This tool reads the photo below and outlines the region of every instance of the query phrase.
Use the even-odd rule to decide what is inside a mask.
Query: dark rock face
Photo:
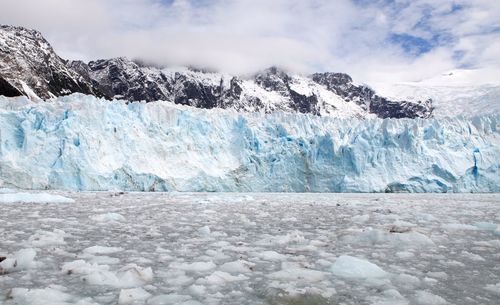
[[[5,78],[0,77],[0,95],[6,96],[9,97],[13,97],[23,95],[23,93],[16,88],[12,86],[9,82],[4,79]]]
[[[315,115],[319,115],[318,100],[315,95],[307,96],[299,93],[293,90],[290,85],[292,81],[292,77],[285,72],[275,67],[271,67],[263,72],[256,75],[255,80],[256,83],[268,91],[278,92],[282,96],[289,99],[288,108],[301,113],[310,113]]]
[[[433,107],[431,100],[420,102],[392,101],[377,95],[368,87],[354,85],[350,76],[342,73],[317,73],[310,76],[291,75],[275,67],[264,70],[250,79],[244,79],[234,76],[189,68],[174,70],[164,69],[124,58],[120,58],[92,61],[87,64],[81,61],[66,61],[60,58],[39,32],[19,27],[0,26],[0,94],[7,96],[25,95],[31,98],[48,98],[78,92],[113,99],[124,99],[130,101],[151,101],[164,100],[200,108],[229,108],[241,111],[255,111],[268,113],[273,111],[296,112],[320,115],[352,115],[353,110],[358,117],[370,113],[382,118],[423,118],[431,116]],[[342,113],[329,99],[332,99],[332,92],[334,99],[354,104],[346,114]]]
[[[91,79],[99,84],[99,88],[106,96],[125,99],[133,101],[138,101],[143,100],[147,101],[158,100],[165,100],[167,96],[169,88],[162,87],[166,80],[162,72],[151,70],[155,73],[145,73],[138,64],[124,58],[115,58],[115,59],[91,61],[86,69]]]
[[[221,85],[211,85],[191,79],[186,75],[176,72],[173,81],[173,99],[174,103],[209,109],[213,108],[218,106],[222,90]]]
[[[79,73],[68,67],[67,62],[60,58],[54,51],[50,45],[39,32],[20,27],[4,26],[0,26],[0,75],[3,79],[9,83],[11,87],[25,95],[35,95],[44,99],[56,96],[68,94],[75,92],[98,95],[99,91],[90,83],[86,82]]]
[[[275,67],[272,67],[256,75],[255,78],[255,82],[266,90],[278,92],[282,95],[287,96],[289,91],[289,81],[292,79],[285,72]]]
[[[347,102],[353,102],[359,105],[364,109],[382,118],[426,118],[431,116],[433,108],[431,100],[414,102],[402,101],[391,101],[385,98],[379,96],[371,89],[365,86],[357,86],[352,83],[352,79],[349,75],[341,73],[317,73],[312,75],[312,78],[315,82],[324,86],[329,90],[342,97]]]

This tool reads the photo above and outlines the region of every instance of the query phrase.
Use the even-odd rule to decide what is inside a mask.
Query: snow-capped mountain
[[[77,61],[66,61],[60,58],[39,32],[18,27],[0,26],[0,95],[10,96],[25,95],[33,99],[43,99],[78,92],[113,99],[122,99],[130,101],[150,101],[162,100],[202,108],[227,108],[242,111],[271,113],[275,111],[309,113],[316,115],[341,117],[420,118],[430,117],[433,110],[432,101],[428,99],[405,101],[394,101],[379,96],[371,89],[365,86],[354,84],[350,76],[342,73],[318,73],[307,76],[290,74],[280,69],[273,67],[250,76],[243,77],[189,68],[164,68],[147,65],[124,58],[117,58],[87,62]]]
[[[100,91],[89,82],[85,81],[81,75],[68,66],[67,62],[59,57],[50,45],[39,32],[20,27],[6,26],[0,26],[0,95],[10,96],[25,95],[33,99],[40,98],[48,98],[78,92],[100,96]]]
[[[375,84],[377,90],[386,96],[390,96],[395,99],[402,99],[417,100],[423,97],[432,98],[434,108],[433,115],[435,117],[475,116],[479,115],[500,113],[500,82],[492,76],[482,70],[455,70],[418,82],[409,82],[390,84]]]

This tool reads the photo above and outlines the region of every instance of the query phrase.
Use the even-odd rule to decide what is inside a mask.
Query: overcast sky
[[[188,65],[201,66],[237,74],[249,73],[274,65],[299,72],[326,71],[347,72],[360,82],[386,82],[419,81],[456,69],[475,69],[483,77],[500,79],[500,17],[500,1],[495,0],[103,0],[0,0],[0,23],[24,26],[40,30],[63,58],[88,60],[121,56],[142,59],[164,65]]]

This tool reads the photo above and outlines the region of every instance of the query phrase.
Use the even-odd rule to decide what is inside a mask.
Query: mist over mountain
[[[404,101],[390,100],[376,94],[374,90],[362,85],[356,85],[349,75],[341,73],[317,73],[310,75],[291,74],[275,66],[252,75],[239,76],[192,67],[178,67],[174,68],[152,65],[144,61],[133,61],[124,57],[91,61],[87,63],[80,61],[68,61],[61,58],[39,32],[20,27],[0,26],[0,75],[2,82],[0,94],[8,96],[25,95],[33,99],[45,99],[77,92],[106,98],[148,102],[160,100],[202,108],[227,108],[243,111],[271,112],[278,111],[308,113],[316,115],[361,117],[370,116],[402,118],[429,117],[433,111],[432,100]]]

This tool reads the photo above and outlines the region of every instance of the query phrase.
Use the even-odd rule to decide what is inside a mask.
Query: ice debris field
[[[16,98],[0,97],[0,183],[3,187],[40,190],[51,189],[100,191],[105,190],[153,191],[316,192],[500,192],[500,113],[480,116],[424,119],[367,119],[320,117],[311,115],[276,113],[271,114],[245,113],[218,109],[206,110],[177,105],[168,102],[134,103],[101,100],[91,96],[75,94],[35,104],[24,97]]]
[[[386,305],[497,304],[500,296],[500,195],[490,194],[344,194],[195,193],[120,193],[101,192],[20,194],[11,192],[0,194],[0,305],[123,304],[190,304],[284,304],[382,304]]]

